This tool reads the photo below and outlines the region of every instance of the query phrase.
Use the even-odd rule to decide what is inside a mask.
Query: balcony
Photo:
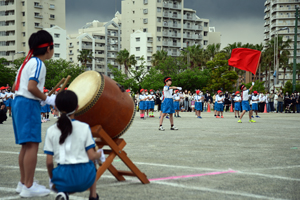
[[[266,5],[270,4],[270,0],[266,0],[264,5],[266,6]]]
[[[67,46],[70,48],[71,48],[75,47],[72,45]]]
[[[264,18],[265,20],[271,17],[270,16],[269,14],[268,14],[267,15],[266,14]]]
[[[173,42],[172,45],[174,47],[180,47],[181,46],[180,42]]]
[[[152,48],[148,48],[147,51],[148,53],[152,53],[153,51],[153,49]]]
[[[153,39],[151,38],[150,40],[148,37],[147,42],[149,43],[153,43]]]
[[[116,51],[118,49],[114,47],[109,47],[111,46],[107,47],[107,50],[110,51]]]
[[[185,29],[190,29],[194,30],[196,27],[193,25],[184,24],[183,27]]]
[[[35,25],[35,28],[39,29],[43,29],[43,26],[41,25]]]
[[[163,45],[165,46],[169,46],[169,42],[167,41],[163,41]]]
[[[201,34],[197,36],[196,34],[196,37],[198,39],[203,39],[203,35]]]
[[[70,56],[75,54],[72,52],[69,53]]]
[[[41,15],[35,15],[34,17],[39,19],[43,19],[43,16]]]
[[[163,32],[163,36],[165,36],[169,37],[170,36],[169,32],[165,31]]]
[[[44,7],[41,5],[34,5],[35,9],[36,8],[42,9]]]
[[[268,40],[270,38],[268,36],[264,36],[264,40]]]
[[[170,17],[173,18],[177,19],[181,19],[181,15],[179,14],[170,14]]]
[[[267,26],[271,23],[268,21],[264,23],[264,26]]]
[[[83,44],[82,47],[82,49],[92,49],[93,47],[94,46],[90,45]]]
[[[163,17],[168,17],[168,18],[172,16],[172,14],[168,12],[164,12]]]
[[[173,23],[171,27],[172,28],[181,28],[181,25],[177,23]]]
[[[264,30],[264,33],[268,33],[270,30],[271,29],[267,28]]]
[[[185,15],[184,14],[183,19],[190,20],[195,20],[195,16],[193,15]]]
[[[171,35],[170,33],[171,37],[176,37],[180,38],[181,36],[181,34],[179,33],[171,33]]]
[[[267,12],[270,10],[270,7],[266,7],[268,8],[265,8],[264,12],[266,13]]]
[[[113,54],[108,53],[107,56],[111,58],[115,58],[116,56]]]
[[[197,25],[196,24],[195,29],[203,31],[201,30],[203,30],[203,26],[201,25]]]

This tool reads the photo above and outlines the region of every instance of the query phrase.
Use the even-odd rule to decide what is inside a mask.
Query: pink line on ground
[[[201,174],[188,175],[176,176],[167,177],[159,178],[149,179],[149,181],[155,181],[168,180],[175,179],[188,178],[195,177],[208,176],[217,175],[231,173],[236,173],[236,171],[230,170],[229,171],[213,172]]]

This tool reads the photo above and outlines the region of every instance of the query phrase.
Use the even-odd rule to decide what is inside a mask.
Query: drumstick
[[[71,77],[72,76],[68,75],[63,85],[59,91],[60,92],[64,90],[67,84]]]
[[[57,85],[52,89],[48,95],[49,96],[50,96],[54,93],[57,88],[59,88],[59,87],[65,80],[65,78],[62,78],[58,84],[57,82]]]

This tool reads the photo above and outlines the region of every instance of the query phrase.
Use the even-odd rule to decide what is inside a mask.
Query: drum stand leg
[[[105,161],[97,170],[97,181],[101,177],[104,172],[108,169],[112,175],[114,175],[117,180],[120,181],[125,181],[124,175],[125,176],[134,176],[138,178],[143,184],[147,184],[150,183],[145,174],[141,172],[127,156],[127,153],[122,149],[124,148],[126,144],[125,140],[120,138],[114,139],[113,139],[104,131],[100,125],[98,125],[90,128],[94,137],[102,139],[101,140],[101,141],[97,139],[95,142],[98,147],[101,148],[104,146],[109,146],[111,150],[104,150],[104,153],[109,155],[108,156]],[[125,171],[117,170],[112,164],[113,160],[117,155],[123,162],[130,170],[131,171]]]

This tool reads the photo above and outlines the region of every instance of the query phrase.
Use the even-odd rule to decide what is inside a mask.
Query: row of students
[[[150,94],[149,94],[147,89],[141,89],[140,92],[139,99],[139,103],[140,117],[141,119],[145,119],[145,113],[147,117],[154,117],[154,108],[155,102],[154,102],[156,97],[153,91],[153,89],[150,90]]]
[[[2,87],[0,88],[1,92],[0,95],[0,99],[4,104],[9,113],[9,117],[12,117],[11,107],[12,103],[13,100],[15,95],[11,90],[9,87]]]

